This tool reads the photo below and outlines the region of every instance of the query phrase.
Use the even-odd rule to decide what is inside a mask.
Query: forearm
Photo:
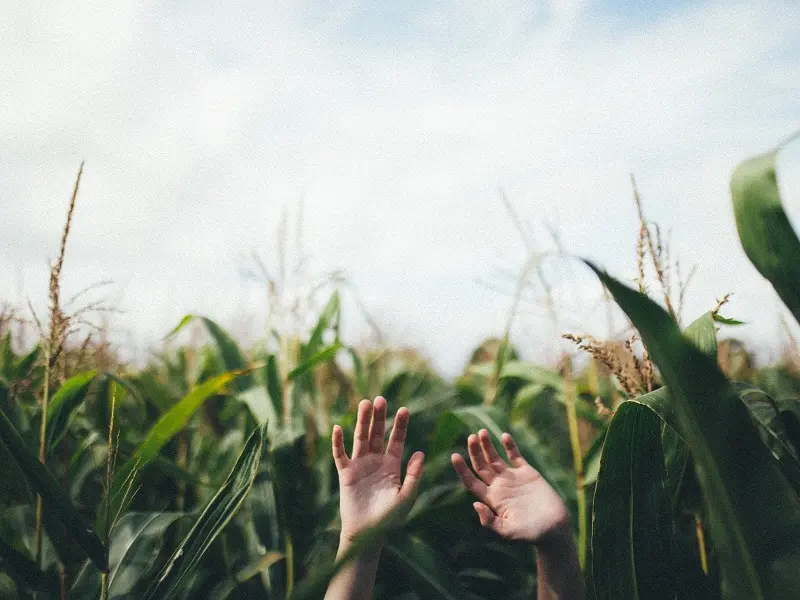
[[[538,587],[537,596],[538,600],[585,600],[585,584],[581,571],[577,552],[571,529],[556,535],[545,543],[537,545],[537,575]]]
[[[371,600],[373,593],[378,564],[382,545],[376,544],[367,547],[340,569],[329,585],[324,600]],[[342,539],[338,550],[336,560],[341,560],[351,547],[351,543]]]

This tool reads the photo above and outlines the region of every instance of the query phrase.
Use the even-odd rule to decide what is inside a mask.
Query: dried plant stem
[[[564,397],[566,409],[576,482],[576,489],[578,516],[578,531],[579,535],[578,546],[579,559],[581,570],[585,570],[588,539],[588,523],[587,514],[584,470],[582,452],[579,433],[576,406],[577,396],[572,375],[570,360],[568,356],[564,359],[563,375],[564,379]]]
[[[669,276],[665,269],[662,261],[664,248],[662,244],[660,231],[656,226],[657,241],[654,241],[653,236],[648,226],[644,214],[641,200],[634,176],[631,173],[631,181],[633,188],[635,202],[640,222],[640,237],[643,235],[647,245],[647,249],[650,254],[657,278],[661,287],[666,308],[669,314],[677,321],[677,316],[674,310],[670,299]]]

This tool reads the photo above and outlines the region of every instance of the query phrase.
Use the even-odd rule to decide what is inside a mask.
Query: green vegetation
[[[189,314],[169,336],[191,327],[203,331],[208,344],[177,347],[136,372],[118,364],[102,345],[70,343],[70,320],[60,303],[60,272],[80,177],[79,173],[58,258],[51,275],[49,328],[35,348],[23,352],[14,342],[10,320],[1,319],[0,364],[0,597],[29,599],[318,598],[332,572],[337,539],[337,481],[330,451],[331,424],[340,423],[351,440],[358,400],[383,394],[391,412],[406,405],[412,414],[406,451],[425,450],[426,467],[419,496],[405,523],[391,528],[378,575],[377,598],[534,598],[536,557],[531,546],[503,540],[481,527],[448,461],[452,451],[464,451],[468,433],[486,427],[496,443],[504,430],[513,433],[523,455],[565,499],[572,512],[581,560],[591,590],[598,599],[800,598],[800,372],[794,353],[786,363],[755,371],[735,343],[717,341],[717,326],[737,323],[720,315],[720,304],[681,331],[677,321],[681,302],[670,291],[661,244],[641,214],[638,292],[589,264],[638,331],[639,338],[610,342],[569,335],[588,354],[550,370],[519,359],[507,338],[483,345],[455,383],[440,378],[411,352],[357,349],[340,338],[340,296],[333,292],[306,337],[277,332],[246,352],[216,322]],[[731,188],[740,237],[749,257],[800,321],[799,243],[781,207],[773,153],[744,162],[733,174]],[[648,255],[662,290],[664,308],[645,294],[644,271]]]

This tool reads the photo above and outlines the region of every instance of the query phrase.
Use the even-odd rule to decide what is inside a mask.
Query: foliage
[[[333,292],[304,336],[276,332],[248,351],[211,319],[188,314],[168,336],[170,341],[192,326],[205,333],[207,344],[174,347],[137,372],[104,364],[69,369],[69,344],[58,339],[61,362],[51,360],[52,339],[27,352],[16,352],[10,333],[0,339],[0,450],[5,484],[0,490],[0,588],[5,596],[39,600],[99,598],[265,599],[318,597],[336,567],[338,489],[330,448],[331,425],[339,422],[352,440],[355,407],[362,397],[386,396],[391,412],[405,404],[412,414],[406,448],[427,453],[420,495],[405,522],[389,531],[378,575],[377,598],[534,598],[536,557],[531,546],[503,540],[481,526],[449,463],[451,452],[464,452],[468,433],[485,427],[496,441],[504,430],[513,433],[522,453],[569,505],[591,589],[597,598],[794,598],[800,593],[800,378],[792,368],[739,369],[750,380],[730,382],[718,365],[725,342],[717,342],[717,326],[739,323],[710,310],[682,331],[677,324],[680,302],[669,303],[667,286],[663,286],[665,309],[642,294],[595,270],[637,329],[645,347],[574,337],[592,355],[586,363],[569,359],[554,369],[522,361],[505,337],[483,345],[457,381],[442,380],[415,354],[384,349],[368,351],[347,344],[340,337],[341,301]],[[772,153],[745,163],[733,175],[732,190],[739,231],[747,254],[797,316],[797,240],[781,209]],[[648,230],[651,253],[660,253]]]

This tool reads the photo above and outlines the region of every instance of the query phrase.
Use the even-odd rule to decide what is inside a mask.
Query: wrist
[[[571,518],[570,518],[568,511],[562,519],[551,529],[534,542],[538,552],[542,553],[562,555],[575,546],[574,535]]]
[[[344,531],[340,532],[338,554],[342,554],[352,549],[357,548],[358,555],[371,556],[379,554],[382,549],[385,537],[384,535],[370,537],[368,531],[364,532],[358,532],[350,534]]]

